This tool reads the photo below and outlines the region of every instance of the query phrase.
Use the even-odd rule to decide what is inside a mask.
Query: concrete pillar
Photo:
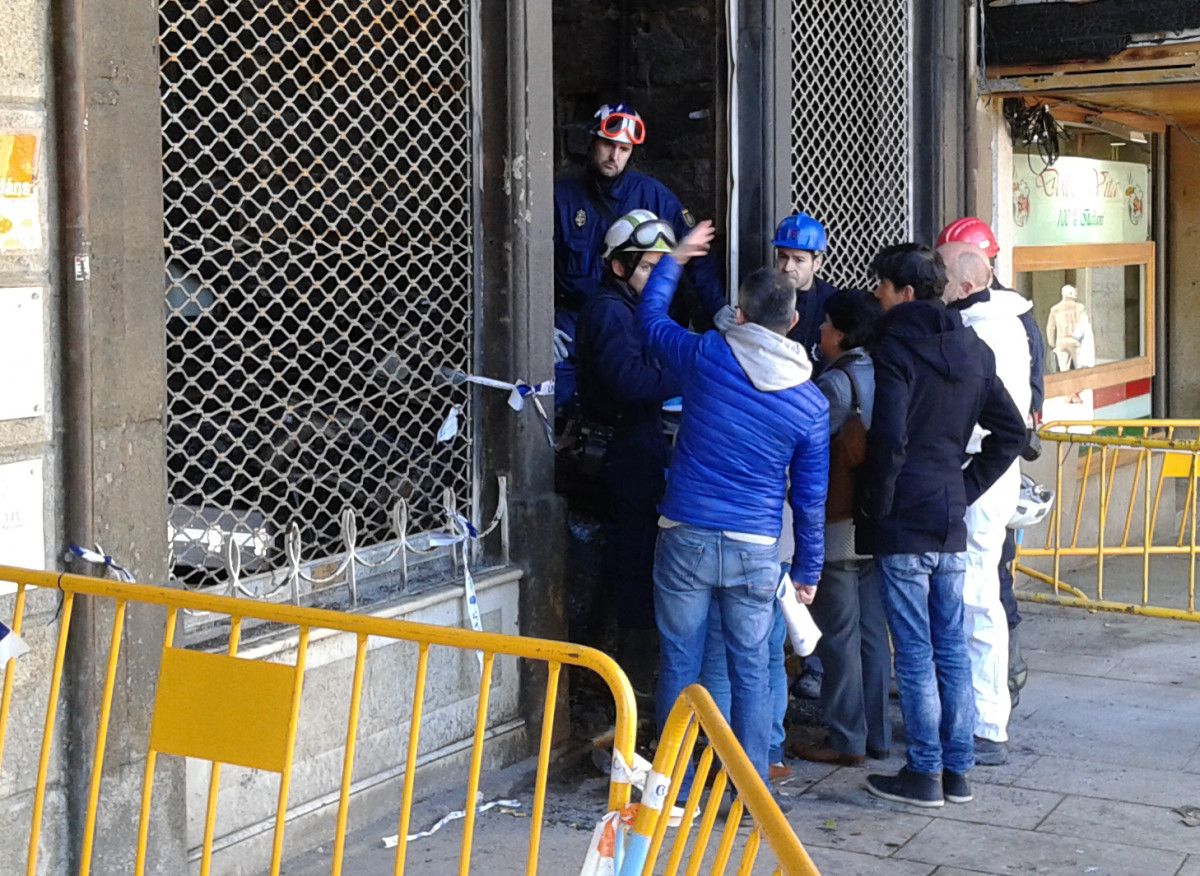
[[[553,184],[551,16],[549,5],[512,1],[481,5],[481,82],[480,119],[482,169],[479,241],[480,296],[477,323],[480,327],[479,368],[489,376],[538,382],[552,378],[553,291],[552,188]],[[508,473],[512,561],[523,569],[520,600],[521,634],[566,639],[564,561],[566,549],[564,501],[554,493],[554,456],[533,409],[514,414],[503,394],[485,390],[477,395],[480,420],[481,470],[485,473],[483,507],[492,507],[492,474]],[[545,686],[545,668],[524,665],[522,680],[523,710],[527,716],[540,722]],[[499,550],[498,540],[488,550]]]

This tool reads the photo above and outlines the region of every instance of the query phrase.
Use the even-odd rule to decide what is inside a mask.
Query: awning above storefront
[[[1082,123],[1116,124],[1128,129],[1160,133],[1167,125],[1189,126],[1200,125],[1200,42],[1189,43],[1128,49],[1110,58],[1098,61],[1079,61],[1053,65],[1034,65],[990,67],[986,70],[988,92],[995,98],[1018,97],[1049,105],[1056,120]]]

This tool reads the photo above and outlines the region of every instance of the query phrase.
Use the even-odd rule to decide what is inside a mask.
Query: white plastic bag
[[[782,577],[777,592],[777,598],[783,611],[789,637],[794,651],[803,658],[812,654],[822,633],[813,620],[807,606],[799,601],[795,588],[791,582],[789,574],[785,573]]]

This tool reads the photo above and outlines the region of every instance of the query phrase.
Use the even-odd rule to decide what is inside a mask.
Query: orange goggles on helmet
[[[626,138],[633,145],[639,145],[645,141],[645,124],[639,116],[621,112],[613,112],[598,121],[597,131],[598,135],[610,140],[624,142]]]

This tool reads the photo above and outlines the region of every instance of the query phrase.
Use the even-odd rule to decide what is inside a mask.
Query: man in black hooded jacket
[[[928,807],[972,799],[966,772],[973,766],[974,704],[970,666],[963,626],[963,582],[966,563],[965,511],[1011,464],[1025,444],[1025,421],[996,375],[993,352],[940,301],[947,278],[942,258],[927,247],[904,243],[882,251],[871,265],[880,280],[875,294],[886,312],[877,327],[878,339],[873,350],[876,383],[873,416],[861,475],[856,526],[856,550],[874,556],[895,651],[895,669],[907,741],[907,764],[896,776],[868,775],[867,790],[879,797]],[[965,450],[976,422],[988,432],[978,453],[969,457]]]

